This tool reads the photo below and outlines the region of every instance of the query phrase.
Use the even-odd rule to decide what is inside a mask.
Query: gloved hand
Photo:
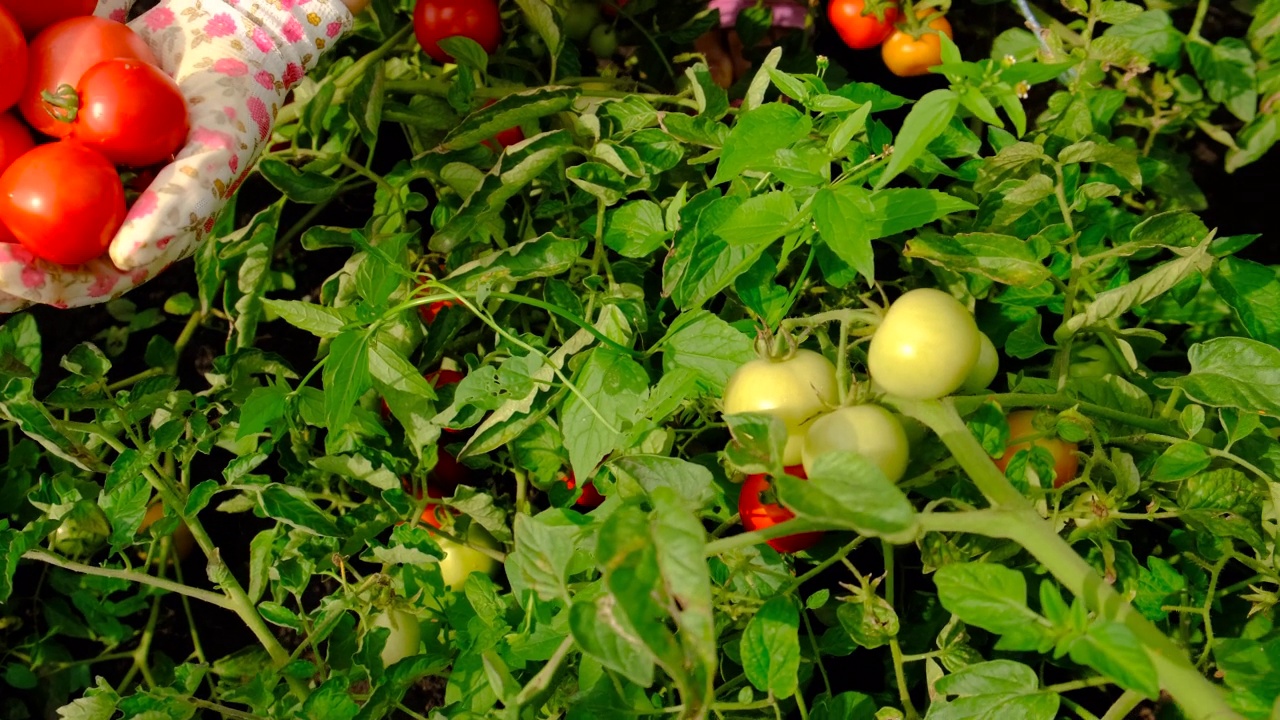
[[[187,144],[136,200],[110,246],[109,255],[80,266],[63,266],[38,259],[19,244],[0,243],[0,312],[13,312],[35,303],[67,308],[107,302],[153,277],[175,262],[191,255],[212,228],[216,216],[246,176],[269,137],[276,113],[288,92],[353,23],[345,0],[162,0],[158,5],[129,24],[152,48],[163,70],[174,77],[188,101],[191,129]],[[95,14],[123,22],[133,0],[100,0]]]

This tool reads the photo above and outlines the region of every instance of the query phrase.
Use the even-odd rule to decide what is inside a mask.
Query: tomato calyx
[[[56,121],[64,123],[74,123],[78,118],[81,105],[80,97],[75,88],[69,84],[62,84],[53,91],[42,91],[41,96],[45,110]]]

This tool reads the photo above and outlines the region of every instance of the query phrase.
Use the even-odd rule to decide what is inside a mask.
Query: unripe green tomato
[[[727,414],[750,413],[767,413],[779,418],[785,424],[788,435],[782,463],[788,467],[802,463],[802,451],[805,425],[838,401],[835,366],[821,354],[801,348],[788,358],[780,360],[758,359],[747,362],[736,370],[726,385],[723,398],[723,412]]]
[[[980,332],[980,350],[978,359],[963,383],[962,389],[969,392],[979,392],[988,388],[997,376],[999,369],[999,355],[993,343],[986,334]]]
[[[62,518],[61,523],[49,536],[50,546],[56,553],[73,558],[86,558],[93,555],[104,546],[111,533],[111,526],[103,510],[94,502],[83,500],[76,503],[71,510]]]
[[[589,39],[589,46],[593,54],[600,58],[610,58],[616,53],[618,45],[618,39],[612,24],[599,24],[591,31]]]
[[[1072,347],[1071,360],[1068,372],[1069,377],[1076,378],[1099,378],[1112,374],[1118,373],[1120,369],[1113,356],[1104,346],[1096,345],[1081,346],[1077,345]]]
[[[813,475],[817,459],[827,453],[835,451],[856,452],[878,467],[891,482],[897,482],[904,475],[908,462],[909,441],[902,425],[890,411],[878,405],[865,404],[851,407],[843,407],[825,415],[813,422],[807,431],[803,445],[803,465],[808,476]]]
[[[599,6],[593,2],[571,2],[564,13],[563,28],[566,35],[577,42],[586,39],[600,20],[601,14]]]
[[[961,387],[978,359],[981,351],[980,334],[972,314],[951,295],[935,289],[923,288],[907,292],[892,304],[872,338],[868,351],[868,372],[887,393],[910,399],[937,399],[951,394]]]
[[[472,522],[469,529],[467,545],[461,545],[442,537],[435,537],[436,541],[446,555],[439,563],[445,586],[455,591],[461,591],[467,578],[475,571],[492,576],[499,564],[495,559],[470,545],[475,545],[497,550],[498,544],[495,538],[479,524]]]
[[[547,47],[544,39],[538,33],[527,33],[521,38],[520,43],[529,51],[533,58],[540,60],[546,56],[547,52]]]
[[[371,623],[371,627],[389,628],[389,634],[381,654],[383,666],[388,667],[405,658],[418,654],[420,649],[421,633],[419,622],[416,616],[403,607],[394,607],[378,614]]]

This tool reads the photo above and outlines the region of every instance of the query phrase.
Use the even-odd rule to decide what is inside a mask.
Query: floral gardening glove
[[[35,303],[65,308],[102,303],[115,298],[160,273],[172,263],[192,255],[213,226],[217,214],[245,178],[270,135],[275,114],[289,91],[352,24],[352,14],[340,0],[162,0],[160,4],[129,24],[152,48],[162,69],[174,77],[188,101],[191,129],[187,144],[133,203],[106,256],[80,266],[64,266],[40,260],[20,245],[0,242],[0,312],[13,312]],[[100,0],[95,14],[124,22],[131,0]]]

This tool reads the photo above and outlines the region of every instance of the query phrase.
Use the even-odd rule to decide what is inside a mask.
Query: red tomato
[[[421,516],[423,522],[435,528],[440,529],[445,518],[446,512],[450,512],[455,516],[459,515],[459,511],[452,508],[447,508],[438,503],[428,503],[425,507]],[[438,477],[435,482],[429,483],[427,494],[428,498],[438,500],[446,497],[441,487],[447,484],[451,493],[458,483],[448,484]],[[411,491],[411,484],[406,478],[403,482],[406,491]],[[456,464],[452,457],[441,451],[441,462],[447,455],[450,461]],[[421,499],[421,494],[415,493],[416,499]],[[437,472],[441,466],[437,465]]]
[[[760,495],[772,486],[769,477],[763,474],[754,474],[747,477],[741,488],[739,500],[739,515],[744,528],[749,531],[763,530],[795,517],[793,513],[779,504],[761,502]],[[823,532],[810,532],[781,537],[769,540],[768,544],[780,553],[795,553],[806,549],[817,543],[823,537]],[[788,475],[803,479],[807,479],[803,466],[797,465],[785,468]]]
[[[497,50],[502,37],[501,18],[496,0],[418,0],[414,10],[414,30],[419,44],[426,53],[439,63],[451,63],[455,60],[438,45],[439,41],[449,37],[464,36],[476,41],[487,53],[491,54]]]
[[[142,38],[124,24],[93,16],[70,18],[47,28],[34,38],[30,47],[31,61],[19,106],[24,117],[37,131],[55,137],[64,137],[71,133],[71,123],[58,119],[69,116],[66,111],[46,101],[42,94],[47,92],[69,105],[75,100],[69,96],[87,70],[101,62],[116,58],[134,59],[155,65],[159,62]]]
[[[418,310],[423,322],[429,325],[432,324],[441,311],[449,307],[453,307],[456,302],[449,300],[444,300],[424,305],[418,306]]]
[[[832,0],[828,6],[828,18],[837,33],[847,46],[853,49],[867,49],[882,44],[894,31],[894,26],[900,16],[896,4],[885,8],[883,22],[873,12],[865,14],[865,0]]]
[[[593,482],[587,482],[583,487],[580,497],[576,500],[576,505],[589,509],[594,509],[603,503],[605,499],[594,486]],[[576,488],[576,478],[572,472],[565,477],[565,483],[567,488],[572,491]]]
[[[0,6],[0,67],[5,68],[0,74],[0,110],[6,110],[16,104],[21,98],[29,61],[28,46],[18,22],[12,14],[4,7]]]
[[[76,141],[68,140],[38,146],[15,161],[0,177],[0,218],[24,246],[37,256],[55,263],[77,265],[99,257],[108,249],[111,240],[122,223],[126,212],[123,184],[114,166],[104,157]]]
[[[167,160],[185,144],[190,129],[186,102],[176,82],[157,67],[132,59],[113,59],[95,65],[85,72],[77,87],[80,103],[72,128],[72,136],[99,152],[118,165],[142,167]]]
[[[0,0],[0,5],[10,11],[25,34],[30,38],[46,27],[62,20],[74,17],[91,15],[95,9],[98,0]]]
[[[505,130],[498,132],[491,140],[487,140],[482,143],[498,154],[504,148],[522,142],[525,138],[522,129],[518,126],[514,126]],[[485,107],[492,105],[497,99],[492,99],[485,103]]]
[[[7,112],[0,115],[0,174],[4,171],[9,165],[36,146],[30,132],[24,124],[12,113]]]
[[[616,17],[620,9],[624,8],[631,0],[604,0],[601,7],[605,15],[611,18]]]
[[[1033,410],[1021,410],[1010,413],[1007,417],[1010,433],[1005,452],[995,463],[1003,473],[1014,456],[1019,450],[1036,446],[1041,447],[1048,451],[1054,460],[1054,489],[1058,488],[1075,479],[1078,470],[1079,460],[1076,454],[1077,444],[1057,438],[1052,429],[1044,430],[1035,427],[1034,423],[1037,412]]]

